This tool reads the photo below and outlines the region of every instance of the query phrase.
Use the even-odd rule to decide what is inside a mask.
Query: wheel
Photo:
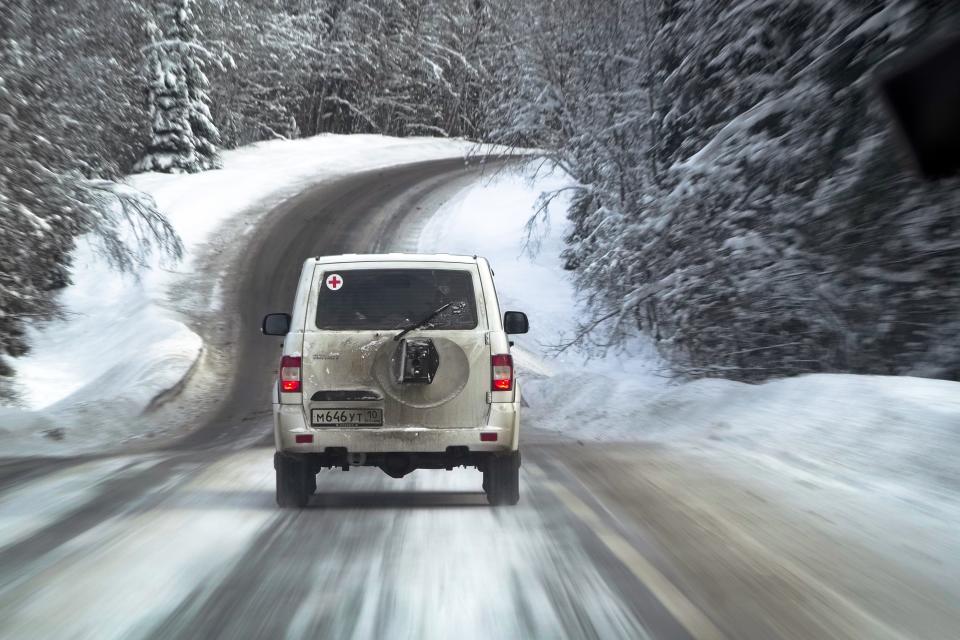
[[[315,489],[316,478],[310,473],[308,465],[302,459],[277,452],[274,458],[274,464],[276,472],[276,501],[278,506],[286,508],[301,508],[307,505],[309,497]]]
[[[483,484],[489,504],[493,506],[505,505],[509,506],[516,505],[519,501],[519,472],[521,459],[519,451],[508,454],[490,458],[483,473]]]

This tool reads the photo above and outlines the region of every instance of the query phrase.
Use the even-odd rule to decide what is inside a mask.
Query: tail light
[[[291,393],[297,393],[301,392],[301,357],[297,356],[283,356],[280,365],[280,381],[281,391]]]
[[[492,391],[511,391],[513,387],[513,365],[512,356],[508,354],[494,355],[491,357],[492,371]]]

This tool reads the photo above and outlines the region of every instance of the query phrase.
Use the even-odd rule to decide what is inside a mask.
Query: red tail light
[[[513,365],[512,356],[508,354],[502,354],[491,356],[492,372],[492,391],[511,391],[513,386]]]
[[[280,365],[280,379],[281,391],[290,393],[299,393],[301,390],[301,357],[289,356],[283,356]]]

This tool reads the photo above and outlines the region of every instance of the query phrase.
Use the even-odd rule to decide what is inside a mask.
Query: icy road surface
[[[301,512],[281,511],[274,506],[271,450],[257,447],[208,459],[189,454],[149,461],[131,461],[105,481],[97,464],[61,473],[60,481],[83,484],[91,474],[100,481],[95,492],[62,512],[56,526],[23,532],[22,540],[10,540],[0,557],[5,578],[0,597],[0,634],[4,637],[191,638],[446,638],[455,630],[462,638],[545,637],[643,637],[642,611],[604,575],[603,564],[610,561],[596,543],[585,546],[559,500],[541,487],[535,496],[527,478],[525,505],[496,511],[486,506],[478,472],[416,473],[396,483],[377,470],[325,473],[310,508]]]
[[[258,335],[262,313],[288,309],[302,260],[309,255],[416,248],[411,245],[432,210],[477,175],[460,161],[438,161],[366,173],[314,187],[276,207],[240,245],[220,245],[201,261],[204,273],[233,275],[221,288],[215,280],[184,282],[174,297],[207,347],[190,383],[143,418],[153,428],[173,420],[187,435],[169,447],[139,443],[124,454],[68,459],[20,459],[0,463],[0,638],[150,638],[497,639],[501,638],[832,639],[954,638],[960,626],[956,557],[944,555],[919,524],[879,520],[858,503],[816,498],[824,487],[811,477],[803,501],[781,484],[753,477],[747,462],[655,445],[579,442],[526,424],[522,441],[521,504],[512,508],[489,508],[480,490],[481,478],[476,470],[418,471],[399,482],[371,469],[322,472],[308,509],[283,511],[275,507],[268,390],[279,353],[279,341]],[[213,312],[207,293],[217,290],[229,313]],[[534,413],[545,429],[554,426],[542,407]]]
[[[495,509],[486,506],[478,471],[419,471],[397,482],[377,470],[325,471],[318,478],[319,490],[304,511],[278,511],[273,502],[272,448],[260,444],[236,451],[165,453],[36,467],[36,462],[5,467],[7,489],[0,497],[0,521],[18,525],[4,528],[0,553],[0,637],[5,638],[462,638],[872,638],[951,638],[960,623],[956,602],[942,586],[910,570],[911,550],[902,558],[884,556],[827,521],[777,506],[775,492],[763,494],[693,457],[641,445],[598,445],[592,449],[543,433],[527,432],[520,506]]]

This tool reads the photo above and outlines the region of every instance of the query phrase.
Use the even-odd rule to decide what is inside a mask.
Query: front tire
[[[488,503],[493,506],[513,506],[519,502],[519,486],[520,452],[516,451],[509,454],[490,458],[483,473],[483,486],[487,496]]]
[[[274,465],[276,472],[276,501],[279,506],[285,508],[301,508],[305,507],[311,494],[315,491],[315,476],[311,475],[308,464],[300,458],[277,452],[274,458]]]

